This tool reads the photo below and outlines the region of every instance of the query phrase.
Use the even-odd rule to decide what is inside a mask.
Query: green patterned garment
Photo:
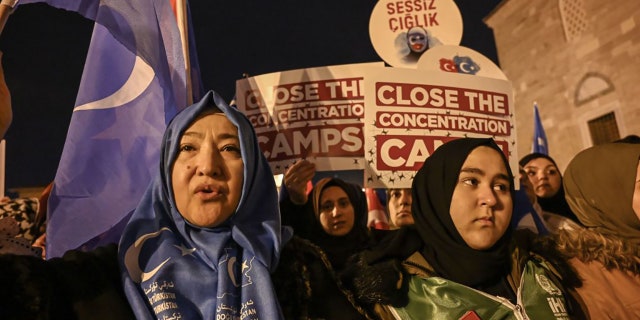
[[[529,260],[525,265],[517,295],[518,299],[517,305],[512,304],[508,299],[491,295],[457,283],[438,277],[428,277],[412,276],[409,285],[409,304],[402,308],[390,308],[396,319],[463,319],[467,320],[478,319],[486,320],[491,319],[549,319],[568,320],[569,316],[567,312],[566,303],[563,293],[550,278],[551,273],[544,263],[534,260]]]

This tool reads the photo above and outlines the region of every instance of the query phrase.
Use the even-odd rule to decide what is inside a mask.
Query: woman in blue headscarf
[[[201,101],[179,113],[172,121],[165,132],[161,153],[160,173],[152,182],[124,231],[120,244],[119,258],[123,273],[125,292],[138,319],[162,318],[203,319],[278,319],[283,317],[269,275],[277,265],[282,245],[289,237],[282,234],[275,183],[268,163],[260,151],[252,126],[241,113],[225,104],[217,94],[209,92]]]

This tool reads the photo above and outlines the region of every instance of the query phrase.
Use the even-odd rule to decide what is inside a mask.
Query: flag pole
[[[5,193],[5,173],[6,143],[4,139],[3,139],[12,117],[12,112],[10,98],[8,98],[8,105],[3,104],[2,109],[2,115],[0,116],[2,119],[0,126],[0,197],[4,197]],[[18,0],[2,0],[0,3],[0,34],[1,34],[8,19],[17,4]],[[6,83],[4,83],[4,72],[1,65],[0,66],[1,77],[6,90],[4,90],[6,94],[5,97],[9,96],[8,88],[6,88]],[[0,52],[0,58],[2,56]]]
[[[182,42],[182,47],[185,65],[186,77],[186,82],[187,102],[186,106],[193,104],[193,92],[191,80],[191,71],[190,60],[189,43],[188,32],[191,32],[188,29],[189,24],[187,18],[187,0],[176,0],[176,4],[175,9],[176,19],[180,35]]]

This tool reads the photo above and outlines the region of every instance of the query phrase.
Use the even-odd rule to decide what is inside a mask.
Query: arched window
[[[576,88],[575,93],[575,105],[578,106],[582,105],[596,98],[604,95],[614,90],[614,88],[610,81],[604,76],[600,74],[596,73],[587,73],[579,82]]]

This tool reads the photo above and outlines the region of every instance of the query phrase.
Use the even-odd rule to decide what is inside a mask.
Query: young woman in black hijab
[[[492,139],[462,138],[442,145],[425,162],[414,179],[412,211],[416,225],[403,228],[387,237],[373,250],[365,252],[342,275],[342,280],[355,291],[357,298],[383,319],[480,319],[518,317],[537,319],[569,318],[576,315],[575,303],[563,284],[578,285],[579,281],[562,260],[550,257],[532,249],[532,234],[512,231],[510,227],[514,195],[513,176],[506,157]]]
[[[562,216],[569,219],[580,225],[580,222],[569,206],[565,198],[565,192],[563,187],[562,176],[554,159],[545,154],[539,153],[531,153],[520,159],[519,163],[526,173],[533,186],[533,190],[537,197],[537,201],[543,211]]]
[[[317,182],[309,194],[287,196],[286,191],[280,202],[282,219],[282,224],[294,228],[294,237],[283,249],[280,264],[273,278],[280,303],[286,319],[370,319],[364,309],[360,308],[350,292],[343,287],[336,274],[343,269],[348,257],[369,247],[369,234],[367,226],[367,207],[365,195],[361,187],[336,178],[324,178]],[[306,179],[298,179],[302,186],[307,184]],[[292,199],[298,200],[303,203],[293,203]],[[292,183],[288,181],[284,185]]]
[[[367,225],[367,207],[365,194],[360,187],[337,178],[324,178],[316,183],[310,194],[308,201],[303,205],[296,205],[285,199],[280,202],[283,225],[287,225],[293,227],[295,235],[308,240],[317,245],[326,253],[334,268],[341,269],[349,256],[367,247],[369,243],[369,235]],[[330,187],[336,187],[343,191],[343,196],[334,200],[321,198]],[[323,222],[323,215],[333,215],[325,211],[343,211],[342,216],[350,215],[351,217],[338,218]],[[351,219],[353,222],[345,222]]]

